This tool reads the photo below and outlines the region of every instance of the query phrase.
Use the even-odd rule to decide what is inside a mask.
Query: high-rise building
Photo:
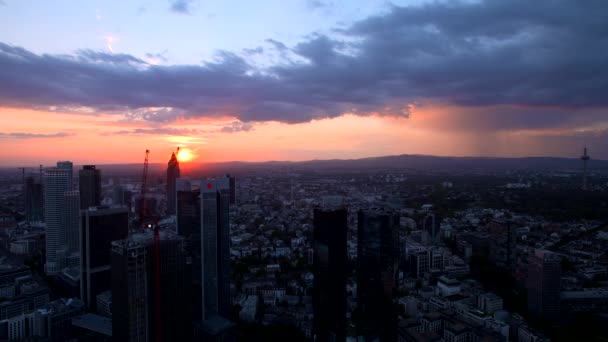
[[[64,193],[64,210],[65,219],[64,223],[65,235],[65,242],[68,250],[68,254],[77,253],[79,252],[79,236],[80,202],[80,191],[72,190]]]
[[[90,207],[100,205],[101,201],[101,173],[99,169],[96,169],[95,165],[84,165],[82,169],[79,172],[79,176],[80,206],[81,209],[86,209]]]
[[[158,340],[156,333],[160,330],[162,341],[190,341],[192,329],[191,304],[190,265],[184,249],[184,239],[172,232],[166,231],[159,232],[159,264],[156,268],[154,257],[154,238],[152,232],[148,232],[133,234],[127,239],[112,242],[112,295],[113,339],[123,341],[153,341]],[[159,307],[156,306],[156,290],[159,290]],[[159,288],[156,288],[156,270],[159,270],[158,279]],[[160,321],[156,322],[156,310],[159,310]]]
[[[204,180],[201,184],[200,194],[201,198],[201,252],[202,260],[201,264],[202,284],[202,319],[206,320],[218,315],[226,318],[229,314],[231,305],[230,300],[230,252],[229,243],[230,239],[229,212],[229,180],[226,176],[215,180]]]
[[[358,317],[357,334],[367,340],[393,341],[396,329],[396,314],[393,309],[393,292],[396,286],[399,256],[399,238],[398,234],[399,216],[387,211],[376,209],[360,210],[358,214],[357,295],[357,313]]]
[[[228,174],[225,176],[228,177],[229,181],[230,193],[230,203],[231,205],[235,205],[236,203],[236,177],[232,175]]]
[[[167,186],[166,190],[167,196],[167,214],[175,214],[176,210],[176,179],[180,177],[180,173],[179,162],[174,152],[171,157],[168,163],[167,172]]]
[[[95,309],[96,304],[96,296],[102,292],[110,289],[111,269],[111,242],[127,238],[129,225],[128,208],[119,206],[113,207],[99,207],[91,207],[82,211],[81,227],[80,234],[80,270],[81,274],[80,279],[80,288],[81,298],[89,308]]]
[[[505,220],[493,219],[488,223],[487,228],[490,234],[489,247],[489,261],[494,265],[507,270],[514,270],[516,265],[517,259],[516,250],[517,252],[517,239],[516,226],[509,221]]]
[[[43,194],[43,188],[41,180],[37,177],[33,176],[28,176],[25,180],[25,210],[26,218],[29,222],[42,221],[44,217]]]
[[[65,247],[66,238],[65,229],[65,193],[70,190],[69,181],[69,174],[67,170],[58,168],[47,170],[44,177],[45,181],[44,192],[44,208],[46,227],[45,235],[46,243],[46,272],[50,275],[56,275],[64,266],[65,261],[58,257],[58,251]]]
[[[70,161],[58,161],[56,167],[58,169],[64,170],[67,172],[68,180],[68,190],[73,190],[73,163]]]
[[[530,313],[538,317],[549,320],[554,320],[559,316],[560,300],[561,260],[558,254],[545,250],[536,250],[528,256],[528,277],[527,281],[528,297],[528,309]]]
[[[198,235],[198,240],[200,240],[201,226],[200,184],[200,181],[193,181],[183,178],[176,179],[176,197],[177,203],[176,220],[177,232],[178,234],[187,238],[193,235]],[[197,245],[200,249],[200,244]]]
[[[314,341],[345,341],[346,333],[346,273],[347,251],[346,245],[347,239],[347,209],[315,209],[314,216],[313,248],[314,252],[313,268],[314,280],[313,303],[314,320],[313,325]]]

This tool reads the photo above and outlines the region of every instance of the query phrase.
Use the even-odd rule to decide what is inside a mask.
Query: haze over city
[[[608,102],[604,93],[608,85],[606,25],[608,12],[603,1],[320,1],[316,0],[249,2],[224,1],[78,2],[69,1],[33,2],[4,0],[0,2],[0,146],[0,166],[38,165],[68,158],[78,164],[140,163],[144,149],[151,149],[151,162],[165,162],[177,145],[194,160],[209,162],[330,159],[405,154],[456,156],[555,156],[576,158],[584,145],[590,146],[595,159],[608,159]]]

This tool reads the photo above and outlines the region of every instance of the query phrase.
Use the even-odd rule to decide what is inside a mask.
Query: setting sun
[[[194,158],[194,154],[193,153],[190,149],[186,148],[180,148],[180,149],[177,155],[177,158],[179,162],[186,162],[191,160]]]

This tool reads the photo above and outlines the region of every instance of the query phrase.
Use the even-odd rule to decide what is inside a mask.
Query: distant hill
[[[192,174],[213,175],[225,173],[234,173],[236,174],[257,171],[289,169],[306,171],[319,170],[350,171],[378,169],[393,169],[419,171],[440,172],[496,172],[512,170],[545,171],[580,171],[582,167],[581,160],[574,158],[542,157],[508,158],[486,157],[453,157],[418,155],[398,155],[356,159],[313,160],[297,162],[283,161],[253,162],[191,163],[186,164],[188,173]],[[141,172],[142,164],[115,164],[97,165],[107,175],[133,175]],[[591,171],[608,171],[608,160],[590,160],[589,167]],[[151,163],[149,167],[151,176],[163,174],[166,167],[166,163]],[[10,171],[11,174],[17,172],[16,168],[7,169],[4,172]]]
[[[580,171],[582,167],[581,160],[573,158],[541,157],[511,158],[477,157],[450,157],[419,155],[398,155],[356,159],[311,160],[298,162],[282,161],[254,162],[235,162],[188,164],[191,172],[209,174],[238,173],[255,171],[289,169],[306,171],[307,170],[325,170],[346,171],[380,169],[394,169],[418,171],[456,172],[496,172],[512,170],[545,171]],[[127,171],[140,170],[142,165],[136,164],[127,165],[104,165],[99,168],[115,171]],[[608,171],[608,160],[591,160],[588,167],[593,171]],[[166,167],[166,164],[150,164],[151,173],[163,172]]]

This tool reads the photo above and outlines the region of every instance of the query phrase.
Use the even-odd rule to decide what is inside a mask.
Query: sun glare
[[[189,149],[185,148],[181,148],[178,153],[177,156],[178,161],[180,162],[184,162],[191,161],[194,157],[193,152]]]

